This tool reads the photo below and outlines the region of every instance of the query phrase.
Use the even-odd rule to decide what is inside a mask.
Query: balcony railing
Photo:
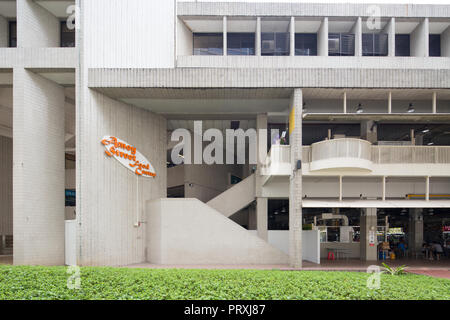
[[[349,138],[344,138],[340,139],[335,139],[327,140],[312,144],[311,149],[311,159],[310,170],[313,171],[333,169],[359,170],[368,171],[372,171],[371,150],[371,143],[365,140]]]
[[[450,147],[446,146],[372,146],[371,155],[371,161],[376,164],[394,164],[398,163],[417,164],[423,164],[427,163],[434,164],[450,164]]]

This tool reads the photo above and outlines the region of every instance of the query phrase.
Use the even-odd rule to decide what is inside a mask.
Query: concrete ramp
[[[248,206],[251,202],[255,200],[255,174],[253,174],[248,177],[217,196],[208,202],[207,201],[207,205],[215,209],[221,213],[226,217],[230,217],[230,216]]]
[[[196,199],[170,198],[164,198],[147,202],[146,212],[147,216],[147,261],[156,264],[210,264],[233,265],[240,264],[244,265],[261,264],[288,264],[288,255],[249,232],[211,207]]]

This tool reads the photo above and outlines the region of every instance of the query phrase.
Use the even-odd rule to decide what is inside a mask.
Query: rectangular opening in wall
[[[329,56],[355,56],[355,35],[350,33],[329,33]]]
[[[281,18],[278,19],[274,18],[262,19],[261,24],[261,55],[266,56],[288,56],[290,48],[289,19]]]
[[[441,56],[441,35],[439,34],[430,34],[429,37],[429,56],[432,57],[437,57]]]
[[[227,55],[255,55],[255,33],[227,33]]]
[[[388,56],[388,34],[384,33],[362,33],[362,56]]]
[[[395,55],[398,56],[410,56],[410,35],[408,34],[396,34],[395,37]]]
[[[66,21],[62,21],[60,31],[61,29],[61,47],[75,47],[75,28],[72,29],[68,27],[67,23]]]
[[[223,33],[194,33],[193,35],[194,55],[223,55]]]
[[[315,33],[296,33],[295,36],[295,55],[306,56],[316,56],[317,54],[317,34]]]
[[[9,27],[8,32],[9,38],[8,43],[8,47],[17,47],[17,22],[15,21],[9,21]]]

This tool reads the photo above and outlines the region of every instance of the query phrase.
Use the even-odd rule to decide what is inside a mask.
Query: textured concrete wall
[[[446,57],[450,57],[450,27],[448,27],[441,35],[441,56]]]
[[[450,69],[370,69],[346,68],[338,69],[316,68],[265,68],[187,68],[165,69],[89,69],[88,74],[88,85],[93,88],[110,87],[154,87],[159,88],[163,87],[176,88],[303,88],[307,87],[328,88],[443,88],[450,88]],[[287,59],[296,57],[283,57]],[[435,58],[439,59],[449,59],[447,58]]]
[[[9,35],[8,29],[9,31],[9,24],[7,20],[2,16],[0,14],[0,47],[8,47],[9,38],[8,33]]]
[[[0,136],[0,235],[13,235],[13,203],[12,192],[13,186],[12,181],[13,171],[12,167],[13,155],[13,147],[11,138]]]
[[[81,0],[83,15],[84,43],[83,49],[86,59],[86,67],[95,67],[158,68],[167,68],[174,67],[175,61],[175,1],[121,0]]]
[[[290,106],[289,129],[289,139],[291,147],[290,160],[292,172],[290,176],[289,185],[289,248],[290,266],[296,268],[302,268],[302,170],[297,168],[297,161],[302,160],[302,115],[303,95],[301,89],[294,89],[291,99]]]
[[[420,57],[429,57],[429,22],[428,18],[424,18],[421,22],[410,35],[410,52],[411,56]]]
[[[80,133],[77,139],[77,201],[77,219],[79,223],[78,238],[78,263],[82,265],[124,265],[145,261],[145,223],[135,228],[135,223],[146,220],[143,215],[145,201],[166,196],[166,183],[167,179],[166,160],[167,135],[166,120],[162,117],[145,110],[116,101],[94,91],[88,90],[78,121]],[[156,178],[140,178],[117,161],[107,156],[100,142],[104,135],[113,135],[135,146],[150,162],[156,170]]]
[[[251,233],[210,207],[196,199],[160,199],[151,201],[147,205],[147,211],[149,230],[148,236],[149,262],[161,264],[285,264],[289,261],[287,255]]]
[[[60,20],[32,0],[17,0],[17,19],[18,47],[60,47]]]
[[[267,3],[261,2],[257,3],[247,2],[192,2],[177,2],[177,15],[191,16],[200,15],[212,16],[216,15],[221,16],[300,16],[308,17],[315,16],[322,16],[363,17],[368,15],[370,6],[376,4],[376,2],[372,3],[357,4],[327,3],[291,3],[287,2],[283,3],[271,2]],[[381,17],[450,17],[450,6],[446,5],[412,4],[379,4]]]
[[[177,56],[185,56],[192,55],[193,53],[193,34],[182,20],[177,18],[177,41],[176,46],[177,52]]]
[[[25,69],[14,69],[14,86],[13,135],[14,139],[13,162],[14,258],[14,265],[25,264],[60,265],[64,263],[64,169],[64,88]]]

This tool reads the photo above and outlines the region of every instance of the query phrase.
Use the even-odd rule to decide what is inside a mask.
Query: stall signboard
[[[116,137],[112,136],[104,136],[101,142],[104,146],[106,155],[110,157],[114,157],[118,161],[124,166],[133,172],[138,176],[147,177],[156,177],[156,173],[153,167],[150,163],[135,147]]]
[[[450,225],[448,226],[443,226],[443,232],[450,232]]]
[[[396,228],[389,228],[387,233],[390,234],[404,234],[403,230],[401,229],[403,228],[398,227]]]

